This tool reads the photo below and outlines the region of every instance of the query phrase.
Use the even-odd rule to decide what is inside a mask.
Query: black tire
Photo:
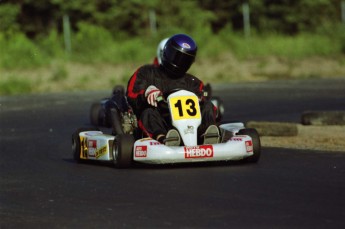
[[[122,85],[118,85],[114,86],[114,87],[112,91],[112,95],[116,94],[117,93],[118,93],[124,96],[125,94],[125,87]]]
[[[99,131],[99,129],[98,128],[90,127],[91,128],[85,127],[87,128],[80,128],[75,131],[72,135],[72,152],[74,160],[78,162],[80,162],[83,160],[80,158],[81,148],[81,144],[79,134],[80,132],[89,131]]]
[[[90,109],[90,121],[92,125],[97,126],[101,126],[102,122],[101,118],[102,106],[100,102],[93,102]]]
[[[245,162],[254,163],[258,162],[259,159],[261,154],[261,147],[260,138],[258,132],[253,128],[248,128],[239,130],[238,135],[247,135],[251,137],[252,138],[253,148],[253,155],[244,159]]]
[[[131,166],[133,159],[133,149],[134,143],[135,141],[133,136],[129,134],[120,134],[115,137],[112,150],[113,158],[113,162],[116,168],[127,168]]]
[[[111,124],[112,124],[113,131],[113,135],[125,134],[124,133],[122,126],[122,121],[119,110],[115,108],[112,108],[110,111]]]

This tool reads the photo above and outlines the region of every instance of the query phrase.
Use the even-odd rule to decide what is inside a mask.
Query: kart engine
[[[138,125],[137,124],[137,119],[135,115],[131,112],[123,112],[122,114],[121,112],[122,120],[122,124],[123,132],[126,134],[133,134],[135,129],[137,129]]]

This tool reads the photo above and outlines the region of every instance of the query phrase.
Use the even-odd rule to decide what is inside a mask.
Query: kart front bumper
[[[152,139],[140,139],[135,142],[133,150],[133,160],[139,162],[151,164],[183,163],[214,161],[219,161],[240,160],[253,155],[253,144],[252,139],[248,136],[244,135],[240,135],[235,137],[230,138],[227,142],[209,145],[187,146],[180,146],[176,147],[170,146],[166,146]]]

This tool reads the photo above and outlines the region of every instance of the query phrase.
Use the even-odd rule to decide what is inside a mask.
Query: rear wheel
[[[95,102],[91,105],[90,112],[90,120],[92,125],[96,126],[100,126],[102,122],[101,118],[102,106],[100,102]]]
[[[81,132],[88,131],[100,131],[98,130],[100,129],[91,127],[92,128],[80,128],[73,133],[72,136],[72,149],[73,157],[75,161],[79,162],[83,159],[80,158],[81,150],[81,145],[79,133]]]
[[[110,110],[110,114],[111,122],[113,130],[113,135],[116,135],[123,134],[122,122],[119,110],[117,108],[113,108],[111,109]]]
[[[251,137],[252,138],[253,150],[253,155],[244,159],[244,161],[252,163],[254,163],[258,162],[259,159],[261,154],[261,147],[260,138],[258,132],[253,128],[248,128],[239,130],[238,135],[247,135]]]
[[[112,154],[113,152],[113,162],[116,168],[126,168],[130,167],[131,164],[133,159],[133,149],[134,143],[135,141],[133,136],[129,134],[120,134],[116,136],[114,140]]]
[[[114,86],[114,87],[112,91],[112,95],[119,93],[120,94],[124,96],[125,94],[125,87],[122,85],[118,85]]]

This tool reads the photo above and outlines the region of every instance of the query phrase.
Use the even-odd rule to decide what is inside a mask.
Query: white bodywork
[[[81,132],[79,133],[80,141],[80,159],[96,160],[109,161],[113,159],[111,148],[113,144],[114,136],[110,135],[107,135],[100,131],[84,131],[86,132]]]
[[[199,105],[198,97],[193,93],[185,90],[181,90],[172,94],[167,98],[169,109],[171,116],[172,124],[178,131],[183,141],[186,146],[197,146],[197,130],[201,122],[201,113]],[[179,103],[179,106],[175,105]]]
[[[253,155],[253,146],[252,139],[246,135],[237,135],[231,137],[227,142],[210,145],[180,146],[176,147],[166,146],[153,139],[149,138],[140,139],[135,142],[133,149],[133,160],[139,162],[153,164],[178,163],[184,163],[208,161],[216,161],[239,160]],[[115,136],[103,134],[101,131],[89,131],[87,132],[81,132],[80,136],[83,142],[81,148],[81,159],[96,160],[109,161],[113,160],[112,149],[112,142]],[[226,127],[228,132],[230,130],[234,135],[238,130],[243,128],[243,124],[239,123],[228,124],[219,126],[224,134],[225,129],[221,128]]]
[[[249,156],[253,155],[253,146],[252,139],[248,136],[234,136],[224,143],[209,145],[190,146],[168,147],[152,139],[142,139],[135,142],[134,147],[133,159],[135,161],[154,164],[175,163],[193,162],[210,161],[216,161],[239,160]]]

